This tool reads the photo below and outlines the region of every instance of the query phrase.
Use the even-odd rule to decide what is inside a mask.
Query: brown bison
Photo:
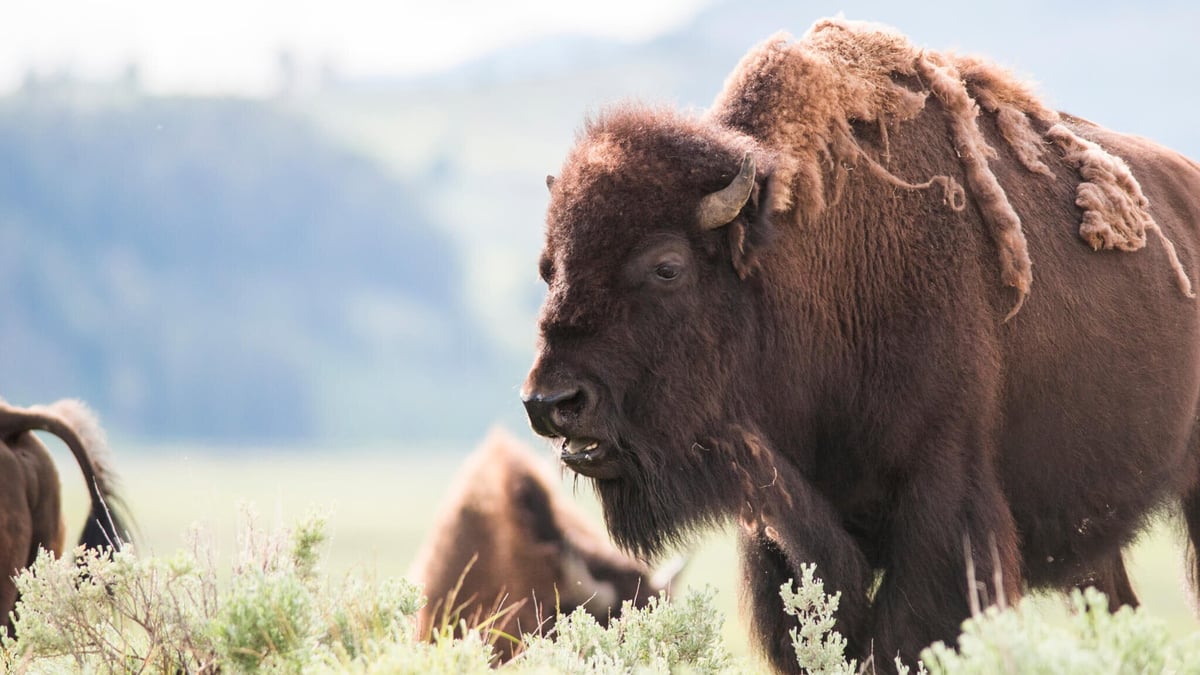
[[[561,461],[594,481],[611,535],[627,550],[648,557],[710,525],[738,521],[746,601],[757,642],[778,670],[796,670],[778,589],[805,562],[814,562],[829,591],[841,591],[838,625],[853,655],[887,668],[897,653],[910,662],[934,640],[954,641],[974,598],[1016,600],[1025,589],[1094,584],[1122,603],[1135,604],[1121,552],[1159,506],[1181,503],[1193,546],[1200,542],[1200,311],[1189,284],[1200,270],[1200,166],[1164,147],[1046,109],[1025,84],[988,62],[920,49],[887,28],[825,19],[798,41],[777,35],[747,54],[703,117],[636,105],[617,106],[587,123],[552,186],[540,274],[549,286],[539,320],[539,353],[521,393],[534,430],[561,441]]]
[[[61,488],[55,465],[47,449],[31,432],[38,430],[51,433],[63,441],[78,462],[91,497],[91,510],[79,543],[88,548],[119,547],[129,539],[119,505],[114,496],[111,474],[103,461],[106,450],[102,431],[93,414],[80,401],[64,400],[47,407],[17,408],[0,401],[0,629],[12,633],[11,613],[17,600],[17,591],[11,577],[34,561],[41,547],[60,557],[64,550],[65,528],[61,513]]]
[[[553,487],[550,467],[508,434],[494,430],[462,468],[446,506],[413,565],[411,579],[422,582],[429,600],[418,616],[419,632],[428,636],[444,627],[458,628],[460,619],[472,627],[480,626],[494,637],[500,660],[507,661],[519,651],[520,643],[496,638],[548,632],[554,625],[556,609],[566,614],[581,606],[603,623],[620,612],[622,601],[631,600],[641,607],[647,598],[667,589],[676,568],[655,574],[644,564],[619,552],[603,533]]]

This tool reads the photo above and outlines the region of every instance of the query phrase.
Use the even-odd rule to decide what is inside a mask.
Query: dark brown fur
[[[459,619],[492,635],[502,662],[519,652],[521,645],[503,637],[520,638],[524,633],[549,634],[554,625],[556,609],[568,614],[580,605],[605,625],[610,617],[619,615],[623,600],[634,600],[639,606],[668,585],[669,579],[656,579],[647,566],[619,552],[603,533],[553,487],[549,464],[538,460],[529,449],[509,435],[495,430],[458,473],[457,484],[413,566],[411,578],[423,583],[428,600],[418,616],[420,633],[427,636],[445,626],[458,628]]]
[[[897,653],[910,663],[932,640],[954,641],[974,595],[1015,602],[1025,589],[1095,584],[1126,604],[1136,603],[1120,554],[1157,507],[1182,502],[1192,544],[1200,546],[1200,309],[1190,290],[1200,262],[1200,166],[1165,148],[1044,109],[1024,84],[987,62],[920,50],[895,33],[846,21],[821,21],[798,44],[777,36],[747,55],[703,118],[638,106],[617,107],[587,125],[552,186],[541,272],[549,288],[539,321],[539,353],[523,392],[535,430],[563,440],[564,462],[595,481],[610,532],[623,547],[650,556],[715,523],[739,522],[745,598],[757,642],[778,671],[797,669],[778,592],[802,562],[815,562],[828,590],[842,592],[837,628],[849,641],[849,654],[887,669]],[[747,152],[757,160],[757,185],[741,213],[725,227],[702,232],[694,217],[701,198],[730,184]],[[1162,235],[1163,247],[1144,246],[1148,230]],[[968,589],[968,557],[978,586]]]
[[[66,444],[79,464],[91,497],[91,511],[79,543],[89,548],[118,547],[129,539],[112,487],[112,477],[103,460],[106,451],[101,430],[93,415],[79,401],[63,400],[48,407],[16,408],[0,401],[0,630],[12,631],[10,615],[18,599],[12,576],[33,563],[41,547],[60,557],[64,550],[65,528],[61,513],[61,487],[54,463],[47,449],[31,432],[38,430],[54,434]]]

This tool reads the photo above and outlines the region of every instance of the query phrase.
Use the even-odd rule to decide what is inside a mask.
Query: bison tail
[[[87,548],[120,550],[131,541],[127,511],[115,488],[113,475],[108,466],[108,447],[104,433],[94,413],[81,401],[67,398],[45,407],[35,406],[29,409],[31,414],[30,427],[51,433],[61,439],[68,447],[79,465],[89,492],[91,509],[79,543]]]

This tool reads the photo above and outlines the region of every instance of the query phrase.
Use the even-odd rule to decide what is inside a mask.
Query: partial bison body
[[[620,553],[599,530],[553,487],[550,468],[510,435],[495,430],[462,468],[449,500],[413,566],[411,578],[423,582],[428,601],[418,617],[422,635],[448,627],[457,628],[460,621],[491,630],[494,637],[547,633],[553,626],[557,609],[566,614],[581,606],[603,623],[620,612],[622,601],[631,600],[640,606],[669,585],[671,575],[653,574],[644,564]],[[519,644],[497,639],[501,661],[511,658],[519,649]]]
[[[890,30],[826,19],[797,42],[776,36],[746,55],[704,117],[632,105],[615,108],[588,123],[552,185],[541,274],[549,288],[539,320],[539,352],[522,394],[534,430],[560,440],[562,462],[595,482],[611,534],[627,550],[651,556],[708,525],[737,521],[749,615],[759,644],[778,670],[796,670],[777,589],[805,562],[815,562],[828,590],[842,592],[837,628],[848,638],[850,654],[887,668],[897,653],[910,662],[933,640],[954,641],[973,597],[1014,601],[1026,588],[1094,584],[1124,603],[1135,604],[1120,553],[1156,507],[1182,502],[1193,546],[1200,537],[1197,443],[1200,439],[1200,310],[1191,288],[1200,264],[1200,166],[1168,149],[1046,109],[1023,83],[986,62],[919,49]]]
[[[59,437],[71,451],[79,465],[91,497],[91,510],[79,543],[89,548],[118,547],[129,539],[111,484],[111,475],[103,460],[106,452],[102,431],[92,413],[79,401],[64,400],[47,407],[17,408],[0,402],[0,631],[11,631],[11,613],[17,600],[17,593],[12,577],[35,560],[39,549],[43,547],[59,557],[64,550],[65,526],[61,514],[61,487],[53,461],[46,448],[31,432],[41,430]]]

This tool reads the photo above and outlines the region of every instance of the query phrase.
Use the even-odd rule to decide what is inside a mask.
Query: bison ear
[[[519,521],[536,542],[562,543],[563,534],[557,522],[551,498],[546,486],[533,475],[524,475],[517,479],[514,502],[518,513]]]
[[[774,194],[778,189],[776,175],[768,174],[757,179],[746,204],[740,213],[725,229],[733,266],[740,278],[744,280],[751,276],[758,268],[758,255],[761,249],[770,243],[775,234],[774,215]]]

